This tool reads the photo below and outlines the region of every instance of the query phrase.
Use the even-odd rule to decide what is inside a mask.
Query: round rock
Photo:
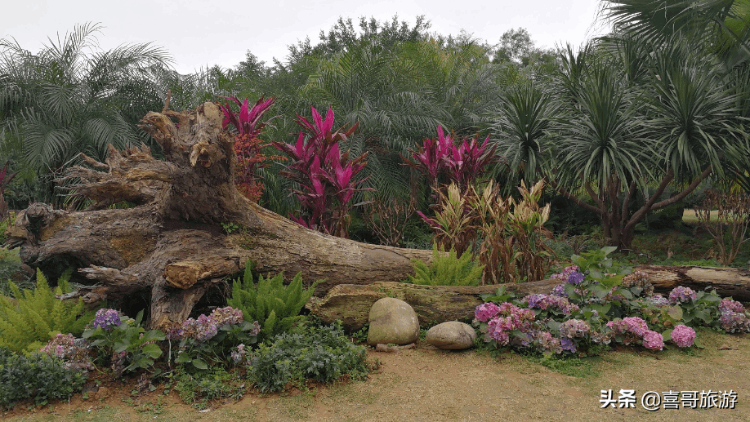
[[[457,350],[467,349],[471,347],[476,339],[476,331],[468,324],[456,321],[440,323],[432,328],[426,333],[426,342],[440,349]]]
[[[402,300],[387,297],[378,300],[372,306],[369,313],[369,326],[367,343],[372,345],[393,343],[399,345],[408,344],[417,341],[419,334],[419,324],[417,315],[411,306]]]

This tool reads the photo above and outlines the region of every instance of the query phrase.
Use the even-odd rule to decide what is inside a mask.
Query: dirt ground
[[[495,421],[499,420],[540,421],[750,421],[750,335],[730,336],[700,329],[699,336],[704,349],[687,352],[673,349],[660,353],[624,348],[597,357],[578,360],[580,367],[568,363],[565,369],[554,371],[542,365],[536,360],[509,353],[493,358],[488,354],[471,351],[447,352],[424,347],[392,353],[369,352],[370,360],[380,360],[380,369],[367,380],[342,383],[283,394],[261,395],[252,391],[236,402],[214,403],[202,412],[182,403],[174,392],[165,397],[157,390],[149,395],[130,396],[130,387],[105,388],[83,400],[79,393],[70,401],[35,410],[21,409],[0,416],[4,419],[24,421],[68,420],[73,421],[230,421],[234,420],[255,421]],[[645,411],[640,402],[641,395],[648,392],[710,390],[717,391],[732,390],[737,393],[736,409],[689,409]],[[610,390],[616,400],[620,389],[636,389],[635,409],[600,409],[600,390]]]

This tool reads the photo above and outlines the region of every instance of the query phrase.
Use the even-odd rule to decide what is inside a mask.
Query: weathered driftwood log
[[[311,313],[327,323],[337,320],[341,320],[345,328],[351,331],[359,329],[367,322],[370,308],[374,302],[383,297],[394,297],[405,301],[413,307],[418,316],[421,325],[428,326],[447,321],[472,319],[475,307],[482,303],[481,294],[496,292],[498,286],[457,287],[445,286],[421,286],[404,283],[382,282],[366,285],[340,285],[330,290],[326,296],[312,299],[307,306]],[[716,289],[721,296],[731,296],[738,300],[750,301],[750,270],[701,267],[667,267],[643,266],[636,269],[647,273],[656,291],[666,293],[675,287],[681,285],[700,290],[707,289]],[[550,279],[542,281],[504,285],[508,291],[514,292],[517,296],[540,293],[548,293],[560,281]]]
[[[235,188],[232,175],[236,161],[232,137],[222,129],[223,114],[214,103],[206,103],[193,112],[149,112],[140,125],[161,145],[165,160],[154,159],[146,146],[119,152],[111,147],[105,164],[84,156],[89,167],[73,167],[64,178],[80,181],[73,193],[95,201],[87,210],[74,212],[55,210],[44,204],[33,204],[19,215],[14,226],[9,229],[8,246],[21,248],[22,260],[31,266],[49,268],[60,263],[75,264],[92,284],[64,297],[81,297],[92,306],[106,299],[119,299],[139,291],[151,291],[150,326],[162,328],[182,323],[210,285],[242,271],[248,258],[258,263],[257,271],[274,274],[284,271],[288,277],[302,271],[303,279],[311,283],[319,278],[327,280],[315,290],[320,296],[333,286],[344,283],[365,284],[380,280],[399,281],[413,273],[411,259],[431,261],[431,252],[364,244],[311,231],[244,198]],[[222,229],[222,223],[233,223],[241,228],[228,236]],[[134,208],[110,209],[110,205],[123,201],[134,203]]]

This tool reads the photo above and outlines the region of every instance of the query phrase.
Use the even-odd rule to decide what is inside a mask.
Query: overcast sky
[[[329,30],[340,16],[353,19],[355,26],[360,16],[373,17],[380,21],[389,20],[396,14],[413,25],[417,15],[424,15],[432,24],[430,31],[446,35],[459,34],[462,29],[480,39],[496,44],[504,32],[510,29],[522,27],[528,30],[538,47],[550,47],[567,42],[578,45],[603,31],[602,24],[594,24],[600,2],[596,0],[483,0],[479,1],[415,0],[388,0],[372,2],[361,2],[337,0],[215,1],[183,0],[179,1],[131,0],[122,1],[84,0],[23,0],[3,3],[0,18],[0,38],[14,37],[22,47],[36,53],[49,37],[61,36],[78,24],[89,22],[100,22],[105,28],[97,37],[102,48],[109,49],[122,44],[150,42],[162,47],[173,57],[175,69],[182,73],[188,73],[207,66],[233,67],[244,59],[246,50],[250,51],[269,65],[274,57],[284,62],[288,53],[287,46],[309,37],[315,45],[320,30]]]

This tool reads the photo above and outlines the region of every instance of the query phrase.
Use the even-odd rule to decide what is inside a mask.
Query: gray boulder
[[[454,321],[441,323],[428,330],[425,341],[430,344],[440,349],[457,350],[468,349],[472,346],[477,336],[473,327],[465,323]]]
[[[372,306],[369,313],[369,326],[367,343],[372,345],[393,343],[399,345],[408,344],[417,341],[419,334],[419,323],[417,315],[411,306],[402,300],[387,297],[378,300]]]

